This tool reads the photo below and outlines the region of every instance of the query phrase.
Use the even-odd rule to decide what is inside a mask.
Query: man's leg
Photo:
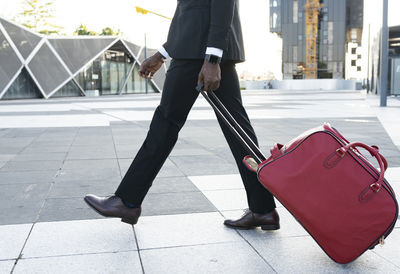
[[[155,111],[147,136],[142,146],[129,168],[115,193],[119,197],[124,201],[139,207],[152,184],[152,183],[171,151],[177,140],[179,132],[186,120],[188,114],[199,93],[195,89],[197,82],[197,77],[202,65],[202,60],[172,60],[170,67],[167,73],[160,104]]]
[[[253,213],[265,214],[274,210],[276,206],[272,194],[263,187],[259,182],[255,173],[246,168],[242,162],[244,156],[249,154],[248,153],[221,119],[218,118],[219,123],[237,164],[246,191],[249,208]],[[246,112],[242,104],[240,89],[239,83],[235,67],[233,63],[228,63],[221,65],[221,81],[219,89],[214,92],[228,110],[253,141],[257,144],[257,139]]]

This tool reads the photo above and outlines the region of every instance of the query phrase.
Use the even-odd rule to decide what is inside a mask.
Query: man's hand
[[[163,63],[162,55],[158,52],[152,56],[144,60],[139,69],[139,75],[144,78],[151,79],[156,72],[160,68]]]
[[[207,91],[214,91],[218,89],[220,84],[221,76],[221,72],[219,64],[213,64],[209,62],[205,59],[204,62],[198,77],[198,84],[203,82],[204,84],[204,90]]]

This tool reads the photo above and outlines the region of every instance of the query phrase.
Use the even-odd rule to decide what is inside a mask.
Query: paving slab
[[[27,161],[22,161],[24,162],[16,161],[10,161],[5,164],[0,170],[0,172],[7,171],[11,172],[12,171],[44,171],[46,170],[55,171],[61,168],[63,160],[57,160],[45,161],[47,160],[33,161],[29,160]]]
[[[118,169],[119,168],[117,159],[91,159],[81,160],[78,159],[74,160],[68,160],[64,161],[62,168],[63,170],[76,169],[108,169],[110,168],[114,169]]]
[[[62,169],[57,173],[57,177],[54,179],[56,183],[60,182],[75,181],[86,181],[84,180],[92,181],[96,181],[96,180],[104,182],[109,182],[107,181],[113,182],[121,179],[121,174],[119,168],[114,168],[96,169],[81,167],[83,168],[71,169]],[[1,176],[1,171],[0,174]]]
[[[73,142],[73,146],[92,146],[96,145],[97,146],[106,146],[112,144],[113,144],[113,140],[112,135],[107,135],[103,136],[101,132],[97,132],[99,133],[95,136],[90,136],[92,135],[86,136],[76,136],[76,137]]]
[[[184,173],[169,159],[168,158],[157,175],[157,178],[167,177],[171,177],[184,176]],[[118,159],[122,176],[124,176],[126,173],[132,162],[132,159]]]
[[[202,191],[207,198],[207,199],[211,201],[219,211],[244,209],[248,208],[246,193],[244,189],[232,189],[230,190],[224,190]]]
[[[171,156],[169,157],[175,164],[185,175],[190,176],[201,175],[208,174],[206,175],[221,174],[229,174],[238,172],[237,166],[231,163],[220,157],[213,155],[197,155],[196,157],[186,156]]]
[[[400,250],[400,228],[395,228],[392,232],[385,240],[385,244],[383,246],[377,245],[373,250],[373,252],[377,254],[386,260],[387,260],[394,264],[398,267],[400,268],[400,256],[399,258]]]
[[[194,214],[187,214],[156,216],[145,216],[141,218],[135,228],[136,235],[138,243],[140,249],[171,247],[216,243],[243,241],[241,237],[234,230],[224,227],[223,222],[223,217],[218,213],[198,213]]]
[[[149,191],[150,194],[160,193],[164,193],[187,192],[192,192],[200,190],[185,176],[177,176],[175,177],[157,177],[154,181]]]
[[[23,150],[25,148],[23,147],[16,147],[4,146],[0,146],[0,154],[17,154]]]
[[[99,219],[97,220],[65,221],[59,222],[50,222],[36,223],[22,253],[24,258],[85,254],[92,253],[101,253],[110,252],[129,251],[136,250],[135,238],[132,226],[123,223],[118,219]]]
[[[4,260],[16,259],[18,258],[31,229],[33,224],[22,224],[20,225],[6,225],[0,226],[0,262]],[[0,273],[4,273],[1,270]]]
[[[0,162],[6,162],[14,158],[17,154],[0,154]]]
[[[224,175],[220,175],[200,176],[190,176],[188,177],[195,185],[198,189],[202,191],[213,190],[223,190],[240,189],[244,188],[242,179],[239,174],[228,174]]]
[[[212,212],[217,211],[213,204],[199,191],[194,192],[185,192],[163,193],[149,193],[146,197],[142,205],[143,209],[142,214],[143,216],[150,215],[157,215],[178,214],[189,213],[208,212]]]
[[[55,274],[53,273],[61,274],[80,273],[84,274],[89,273],[95,274],[102,273],[142,273],[141,263],[137,251],[131,251],[127,252],[107,253],[63,256],[40,258],[24,259],[19,260],[13,273],[19,273],[23,274],[27,273],[48,274]]]
[[[344,265],[336,263],[329,258],[310,236],[297,237],[275,237],[273,232],[264,235],[263,239],[257,236],[251,235],[243,236],[270,265],[277,273],[368,273],[400,273],[398,267],[372,252],[368,251],[352,263]]]
[[[69,151],[67,157],[68,160],[73,159],[103,159],[116,158],[116,156],[114,146],[111,142],[110,144],[98,146],[90,146],[84,145],[76,146],[72,146]]]
[[[191,273],[195,274],[200,273],[235,273],[239,274],[246,273],[250,274],[253,273],[275,273],[273,269],[245,242],[235,242],[231,243],[227,243],[211,244],[182,247],[178,247],[163,249],[154,249],[141,251],[141,256],[145,273],[154,274],[160,273],[182,274]]]
[[[70,145],[66,145],[64,144],[62,145],[45,143],[43,144],[38,145],[36,144],[32,144],[26,147],[21,153],[25,154],[32,154],[49,152],[54,153],[65,153],[69,151],[70,147]]]
[[[0,185],[0,224],[13,224],[28,223],[36,221],[40,210],[43,204],[45,198],[49,191],[51,184],[49,183],[42,183],[40,184],[4,184]]]
[[[0,261],[0,273],[11,273],[13,267],[15,263],[15,260],[7,260],[5,261]]]
[[[138,145],[117,145],[115,146],[117,157],[120,159],[129,159],[133,160],[140,148],[140,145],[136,144]]]
[[[114,193],[116,189],[120,182],[120,178],[118,176],[112,180],[85,180],[83,177],[81,180],[73,181],[63,181],[55,183],[52,187],[48,198],[81,198],[90,193],[95,194],[101,196],[108,196]]]
[[[22,152],[12,158],[12,161],[15,162],[36,161],[51,160],[57,161],[64,160],[66,156],[66,152],[47,152],[27,153]]]
[[[80,197],[66,198],[50,198],[46,199],[45,203],[42,209],[38,218],[38,221],[43,222],[55,221],[70,220],[77,220],[94,219],[103,218],[92,209],[84,202],[83,198],[84,196]]]

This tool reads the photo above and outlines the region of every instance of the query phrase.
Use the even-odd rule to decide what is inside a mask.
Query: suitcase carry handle
[[[196,86],[196,90],[203,95],[203,96],[209,103],[214,110],[217,116],[221,118],[223,122],[227,125],[231,132],[235,135],[238,140],[246,149],[250,154],[258,163],[258,164],[266,160],[266,157],[259,148],[243,129],[229,112],[213,91],[209,91],[205,92],[203,89],[204,87],[204,83],[200,83]]]
[[[350,143],[345,146],[338,149],[337,151],[341,151],[343,154],[342,158],[346,152],[351,149],[356,149],[354,148],[359,147],[363,148],[368,151],[371,155],[372,156],[376,158],[380,167],[379,176],[379,177],[376,183],[372,184],[371,184],[370,188],[375,192],[379,191],[381,187],[381,183],[383,182],[384,178],[385,168],[385,164],[386,160],[382,160],[381,155],[378,149],[359,142],[352,142],[354,143]]]

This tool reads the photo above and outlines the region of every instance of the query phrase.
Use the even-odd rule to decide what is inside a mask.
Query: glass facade
[[[345,71],[346,63],[346,48],[349,41],[354,41],[361,42],[361,37],[363,17],[363,0],[320,0],[318,1],[322,6],[318,15],[317,25],[318,31],[316,44],[315,63],[318,71],[317,78],[327,78],[342,79],[347,76]],[[305,8],[307,0],[270,0],[270,32],[278,34],[282,39],[282,70],[284,79],[301,79],[305,77],[304,68],[307,61],[307,39],[306,18],[307,12]],[[349,31],[353,28],[357,28],[355,34],[352,39]]]
[[[137,57],[141,47],[117,37],[97,37],[93,36],[61,37],[50,37],[37,35],[7,20],[0,18],[0,78],[0,99],[41,98],[94,95],[110,95],[153,92],[160,92],[165,78],[166,67],[164,66],[156,74],[153,80],[144,80],[138,73],[140,61],[144,59],[144,52]],[[29,62],[25,65],[20,59],[21,55],[26,60],[29,56]],[[147,52],[149,56],[157,51],[149,48]],[[43,42],[38,49],[39,41]]]
[[[116,43],[95,60],[87,66],[77,75],[76,79],[84,90],[98,90],[100,95],[107,95],[123,93],[145,93],[145,80],[139,76],[138,71],[139,65],[136,63],[134,68],[128,80],[127,79],[129,73],[135,62],[135,60],[124,46],[120,43]],[[155,92],[153,85],[149,82],[148,87],[148,92]]]
[[[53,39],[49,39],[49,41],[66,64],[73,74],[83,67],[106,48],[116,39],[114,38],[101,38],[97,39],[83,38],[76,37],[78,38],[69,38]]]
[[[72,80],[70,81],[56,92],[52,97],[67,97],[74,96],[74,97],[83,95],[80,89],[74,80]]]
[[[43,98],[43,96],[26,69],[22,69],[21,73],[19,75],[10,87],[5,94],[2,99],[18,99],[25,98],[23,99],[34,98]],[[24,91],[23,93],[20,91]]]

